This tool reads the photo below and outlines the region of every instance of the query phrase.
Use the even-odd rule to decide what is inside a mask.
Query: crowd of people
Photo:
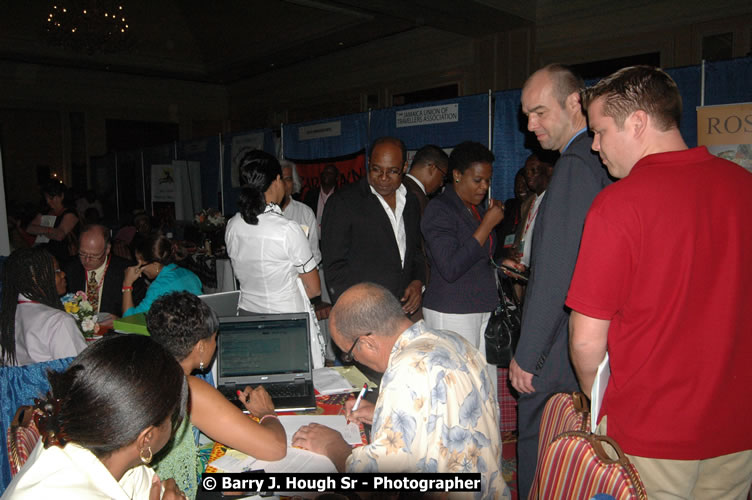
[[[353,449],[336,431],[317,424],[302,427],[292,438],[292,444],[327,456],[342,472],[481,472],[481,498],[511,498],[502,473],[499,393],[513,389],[518,404],[517,496],[527,499],[536,472],[540,423],[545,404],[554,393],[591,390],[597,367],[608,353],[611,371],[597,431],[615,438],[638,471],[650,498],[745,498],[752,481],[752,437],[740,419],[752,409],[752,400],[743,396],[752,383],[750,325],[752,321],[752,234],[743,227],[752,211],[752,174],[702,148],[689,148],[680,135],[681,97],[674,81],[662,70],[645,66],[623,68],[589,89],[569,67],[553,63],[533,73],[522,88],[521,109],[540,146],[517,173],[513,198],[503,203],[490,197],[494,155],[485,145],[469,141],[452,146],[449,156],[439,145],[424,145],[409,163],[406,145],[396,137],[380,137],[371,143],[364,177],[345,185],[334,164],[323,167],[319,185],[301,196],[297,166],[255,149],[240,158],[238,211],[228,222],[224,240],[241,290],[239,314],[302,312],[310,314],[313,365],[324,366],[336,351],[345,362],[355,362],[380,385],[377,400],[345,405],[348,420],[371,425],[370,444]],[[193,273],[176,265],[174,244],[158,232],[134,230],[115,256],[107,227],[81,223],[57,190],[45,192],[48,209],[25,229],[38,237],[38,246],[16,250],[5,262],[0,328],[3,365],[21,365],[77,355],[65,373],[52,375],[43,425],[66,430],[58,441],[44,439],[2,498],[30,498],[59,484],[77,495],[87,486],[133,499],[160,486],[169,495],[195,497],[200,471],[194,430],[258,459],[277,460],[286,456],[286,435],[265,389],[248,387],[239,396],[253,421],[195,373],[208,370],[216,349],[219,319],[198,297],[202,284]],[[83,291],[99,312],[117,316],[144,313],[151,338],[111,335],[87,347],[76,323],[57,298],[72,287]],[[499,299],[498,283],[513,279],[523,308],[520,339],[508,370],[486,363],[484,332]],[[77,423],[99,391],[123,392],[124,387],[140,389],[109,406],[88,431]],[[112,422],[125,422],[113,433]]]

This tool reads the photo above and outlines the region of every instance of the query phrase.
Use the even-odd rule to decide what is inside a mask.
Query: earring
[[[455,179],[455,183],[459,183],[461,181],[459,179]]]
[[[203,360],[200,360],[199,367],[200,370],[203,370],[204,369],[204,365]]]
[[[147,465],[152,461],[153,455],[150,445],[148,448],[147,446],[148,452],[148,457],[144,457],[144,450],[142,449],[139,454],[140,460],[141,460],[143,464]]]
[[[205,369],[204,368],[203,358],[202,360],[204,349],[203,344],[199,344],[200,359],[199,368],[201,370]]]

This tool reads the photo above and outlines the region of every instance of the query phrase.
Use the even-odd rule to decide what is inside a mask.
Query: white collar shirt
[[[406,202],[406,188],[401,183],[395,194],[396,196],[396,203],[394,211],[379,193],[369,184],[370,191],[374,194],[381,204],[390,222],[398,247],[402,266],[404,269],[404,264],[406,249],[406,234],[403,214]]]

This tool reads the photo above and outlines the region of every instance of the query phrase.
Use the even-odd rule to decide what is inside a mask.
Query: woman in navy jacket
[[[474,142],[464,142],[455,147],[449,158],[452,181],[443,192],[427,205],[421,224],[431,271],[430,279],[423,298],[423,314],[428,327],[454,331],[465,338],[485,355],[484,331],[491,313],[498,303],[494,270],[490,261],[497,243],[493,229],[504,217],[502,202],[491,199],[485,203],[492,175],[493,154],[482,144]]]

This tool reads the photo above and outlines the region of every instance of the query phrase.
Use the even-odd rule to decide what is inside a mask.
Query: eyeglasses
[[[442,170],[438,165],[434,165],[437,170],[442,174],[442,182],[446,184],[449,180],[449,173],[448,169],[446,170]]]
[[[353,361],[354,360],[353,351],[358,342],[360,338],[364,337],[369,336],[373,333],[370,332],[366,334],[358,337],[357,337],[349,350],[341,356],[343,361],[348,363]]]
[[[97,255],[88,254],[80,252],[79,253],[79,258],[82,260],[87,260],[92,261],[101,259],[105,255],[106,251],[103,251],[103,252]]]
[[[378,177],[392,177],[401,176],[402,172],[402,168],[383,168],[379,166],[375,165],[371,165],[370,168],[371,173]]]

